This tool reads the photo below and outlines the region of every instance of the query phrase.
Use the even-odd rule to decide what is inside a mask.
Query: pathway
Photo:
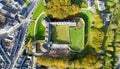
[[[34,40],[35,38],[36,30],[36,26],[38,21],[41,16],[42,15],[46,13],[44,11],[40,14],[39,15],[35,21],[34,30]]]

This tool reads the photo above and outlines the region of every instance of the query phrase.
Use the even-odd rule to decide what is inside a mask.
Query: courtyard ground
[[[80,50],[84,49],[84,28],[80,29],[72,28],[70,28],[70,39],[71,43],[70,41],[70,47],[74,50]]]
[[[63,43],[69,43],[69,26],[60,25],[58,26],[54,26],[52,29],[52,39],[50,39],[54,42]]]

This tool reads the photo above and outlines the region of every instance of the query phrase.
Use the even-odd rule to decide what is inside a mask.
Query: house
[[[1,8],[4,10],[8,11],[9,13],[16,14],[17,13],[17,9],[14,8],[13,5],[12,6],[9,2],[8,4],[6,4]]]
[[[103,1],[98,0],[98,10],[101,11],[105,10],[106,9],[105,2]]]
[[[51,27],[52,29],[51,25],[52,26],[62,25],[75,27],[76,26],[76,22],[48,22],[45,20],[41,22],[46,23],[44,24],[46,28],[45,37],[45,41],[43,42],[38,43],[37,41],[36,46],[37,50],[36,48],[36,53],[34,53],[38,56],[41,55],[55,57],[67,57],[68,56],[70,51],[69,44],[65,43],[64,44],[60,44],[56,42],[51,41]]]
[[[0,4],[0,9],[2,9],[4,5],[1,3]]]
[[[25,7],[21,10],[20,15],[21,15],[25,18],[26,18],[34,7],[35,3],[36,2],[32,2],[29,6]]]
[[[3,28],[6,23],[6,18],[4,16],[0,15],[0,28]]]
[[[22,0],[15,0],[13,1],[18,2],[19,5],[23,6],[24,5],[24,1]]]
[[[94,0],[86,0],[88,5],[88,7],[93,7],[94,5]]]
[[[14,19],[14,18],[16,15],[18,11],[18,10],[13,7],[10,3],[4,4],[6,3],[0,3],[0,10],[1,8],[0,13],[3,14],[5,17],[9,18]]]
[[[103,20],[104,25],[108,26],[110,23],[110,18],[111,14],[109,13],[102,13],[101,16]]]

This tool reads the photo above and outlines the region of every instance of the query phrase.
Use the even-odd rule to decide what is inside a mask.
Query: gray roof
[[[0,3],[0,9],[2,9],[4,5]]]

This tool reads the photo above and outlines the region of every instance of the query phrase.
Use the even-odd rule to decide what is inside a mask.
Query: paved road
[[[4,55],[3,59],[5,59],[6,63],[11,63],[11,61],[7,54],[5,52],[1,45],[0,44],[0,48],[2,55],[3,57]]]
[[[28,23],[24,24],[27,26],[22,30],[26,32],[23,32],[22,36],[23,34],[23,37],[21,37],[21,42],[23,42],[19,45],[18,43],[17,47],[20,46],[20,47],[17,52],[18,52],[17,54],[15,51],[15,56],[13,58],[12,62],[9,67],[9,69],[14,69],[12,68],[16,65],[14,64],[17,64],[17,61],[19,57],[22,53],[24,49],[23,48],[26,35],[27,31],[27,27],[28,29],[27,24]]]
[[[31,15],[36,7],[38,2],[39,2],[39,0],[35,0],[33,1],[34,3],[34,8],[33,8],[25,19],[22,19],[21,23],[14,26],[6,32],[4,33],[9,33],[7,34],[11,33],[16,30],[24,24],[24,23],[29,22],[32,20],[30,18],[33,16]]]
[[[22,66],[24,62],[25,61],[27,56],[24,56],[21,63],[20,62],[20,66]]]
[[[39,0],[34,0],[34,3],[35,5],[34,8],[30,12],[26,19],[22,20],[21,25],[25,24],[24,29],[25,32],[23,33],[23,38],[20,46],[20,48],[17,55],[13,59],[12,63],[10,64],[9,69],[13,69],[15,66],[16,63],[17,63],[17,60],[18,60],[19,56],[22,54],[23,51],[23,45],[24,45],[25,39],[27,33],[27,29],[29,25],[28,23],[31,23],[29,22],[31,17],[32,17],[32,14],[36,6],[37,6],[37,3],[39,2]],[[25,24],[26,23],[26,24]]]
[[[11,60],[10,59],[0,44],[0,50],[2,55],[1,55],[5,61],[7,63],[11,63]],[[1,45],[1,41],[0,39],[0,43]]]
[[[17,52],[18,42],[19,42],[22,31],[21,29],[18,34],[18,38],[15,39],[15,43],[13,49],[12,47],[11,56],[15,56],[16,50]]]

